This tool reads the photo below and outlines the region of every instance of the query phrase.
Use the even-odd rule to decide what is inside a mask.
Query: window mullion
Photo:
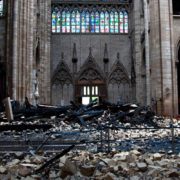
[[[51,29],[52,33],[123,33],[127,34],[129,30],[129,22],[128,15],[127,11],[123,9],[119,10],[114,8],[106,9],[104,6],[104,9],[94,8],[89,12],[87,8],[78,9],[74,7],[74,9],[72,6],[71,10],[67,8],[57,7],[53,7],[52,12],[52,21],[51,25],[52,27]]]

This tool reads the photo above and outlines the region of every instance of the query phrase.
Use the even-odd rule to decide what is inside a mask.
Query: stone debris
[[[19,160],[15,159],[8,163],[8,159],[0,165],[0,172],[1,178],[9,176],[13,176],[16,180],[19,177],[25,177],[29,179],[32,179],[36,177],[46,177],[50,179],[69,179],[67,178],[74,179],[80,178],[85,179],[98,179],[105,180],[103,179],[111,180],[115,180],[121,177],[124,179],[130,179],[134,180],[138,179],[142,179],[142,177],[163,179],[170,178],[180,178],[180,169],[179,164],[180,160],[179,156],[175,155],[162,154],[160,159],[153,159],[158,155],[152,153],[142,152],[136,156],[136,151],[126,152],[100,153],[91,153],[87,151],[73,150],[66,155],[60,158],[50,167],[46,169],[40,173],[35,173],[38,168],[52,156],[52,154],[43,154],[44,158],[39,158],[38,162],[33,160],[36,158],[32,155],[24,156],[24,159]],[[122,154],[125,155],[131,154],[137,157],[134,159],[127,159],[122,161],[120,158]],[[147,157],[147,159],[143,159],[142,157]],[[76,159],[78,158],[75,157],[85,157]],[[30,163],[24,163],[28,161]]]
[[[138,162],[137,165],[138,169],[141,171],[146,171],[147,169],[147,164],[142,162]]]
[[[14,112],[14,122],[6,122],[4,116],[0,117],[0,125],[11,125],[11,126],[0,132],[0,179],[62,179],[71,180],[82,179],[89,180],[93,179],[102,180],[127,180],[140,180],[145,178],[150,179],[180,179],[180,129],[174,129],[174,136],[172,139],[172,129],[168,128],[172,126],[179,127],[180,123],[177,119],[164,119],[156,117],[148,110],[143,114],[145,109],[137,106],[125,105],[115,105],[106,103],[101,105],[93,104],[86,106],[78,107],[74,104],[70,107],[49,107],[40,105],[36,108],[33,107],[29,109]],[[27,128],[29,124],[33,125],[30,129],[18,130],[19,124],[23,128],[25,123]],[[9,148],[9,145],[13,145],[13,152],[9,151],[5,152],[4,149]],[[51,125],[50,129],[43,129],[45,125]],[[41,129],[36,124],[43,125]],[[168,127],[163,130],[159,127]],[[76,148],[80,144],[82,148]],[[20,117],[19,113],[24,115]],[[36,115],[32,115],[35,111]],[[16,129],[12,125],[15,125]]]
[[[5,167],[1,166],[0,167],[0,173],[2,174],[6,174],[7,173],[7,169]]]

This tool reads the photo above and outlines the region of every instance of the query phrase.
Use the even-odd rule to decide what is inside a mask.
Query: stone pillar
[[[149,50],[149,22],[148,11],[148,7],[147,0],[144,0],[144,24],[145,40],[145,55],[146,63],[145,61],[146,67],[146,105],[150,105],[151,103],[151,93],[150,78],[150,65]]]
[[[25,0],[15,0],[14,3],[14,19],[13,30],[14,34],[13,35],[13,59],[12,57],[13,65],[13,69],[12,67],[13,75],[13,85],[12,89],[13,95],[13,99],[18,100],[22,102],[26,96],[32,100],[33,96],[31,95],[33,94],[32,89],[33,84],[32,79],[32,68],[34,63],[33,50],[34,29],[35,15],[34,7],[35,3],[35,0],[23,1]]]
[[[40,46],[40,57],[39,76],[39,99],[40,103],[50,104],[51,100],[50,89],[51,91],[51,76],[50,71],[51,67],[50,58],[50,48],[51,28],[51,0],[45,0],[47,1],[41,0],[39,2],[39,16],[40,20],[39,23],[39,30],[38,30]]]
[[[151,62],[151,66],[152,72],[151,76],[152,80],[152,96],[156,98],[157,102],[157,109],[160,114],[167,115],[172,115],[174,110],[174,86],[173,81],[174,77],[174,70],[172,50],[172,37],[171,12],[170,8],[171,10],[170,0],[165,1],[163,0],[153,0],[148,2],[150,2],[150,12],[151,24],[150,33],[151,56],[150,54]]]
[[[142,67],[141,69],[142,63],[142,57],[141,50],[142,52],[141,44],[141,40],[142,28],[142,26],[144,30],[144,28],[143,23],[144,25],[144,21],[141,16],[141,2],[140,0],[136,0],[135,4],[134,2],[134,7],[132,16],[132,20],[134,24],[132,24],[132,28],[135,29],[132,31],[133,35],[132,37],[135,38],[132,40],[133,46],[133,55],[135,71],[136,79],[136,91],[135,89],[136,95],[136,100],[137,102],[142,104],[143,106],[146,102],[146,93],[144,89],[144,82],[142,76]]]
[[[40,100],[39,98],[40,103],[44,103],[49,104],[50,102],[50,44],[51,10],[51,0],[40,0],[38,4],[36,0],[30,0],[26,1],[22,0],[14,0],[14,13],[13,36],[13,59],[12,57],[13,67],[12,69],[13,73],[13,85],[12,89],[13,95],[13,99],[19,100],[20,102],[24,101],[24,97],[28,97],[31,103],[34,102],[35,96],[35,84],[34,82],[38,79],[35,79],[35,75],[37,73],[36,60],[36,53],[35,53],[37,38],[39,43],[39,72],[38,77],[40,93],[39,91]]]

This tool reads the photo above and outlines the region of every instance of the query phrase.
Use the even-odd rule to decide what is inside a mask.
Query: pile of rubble
[[[71,101],[71,106],[62,107],[46,106],[42,105],[32,106],[26,100],[25,107],[20,107],[17,102],[12,102],[13,120],[8,121],[4,111],[0,116],[0,179],[73,179],[98,179],[106,180],[123,179],[137,180],[140,179],[179,179],[180,175],[180,120],[158,117],[147,107],[143,107],[132,104],[113,104],[106,102],[99,103],[93,102],[87,106],[77,105]]]
[[[52,179],[72,179],[70,180],[79,179],[92,179],[107,180],[128,179],[132,180],[141,179],[179,179],[180,175],[180,154],[174,155],[168,155],[164,153],[157,153],[153,154],[149,153],[143,153],[138,150],[134,150],[126,152],[119,152],[113,151],[110,153],[91,153],[87,151],[81,151],[77,150],[75,151],[71,151],[53,162],[46,163],[53,159],[52,156],[57,156],[54,154],[45,154],[30,156],[22,153],[6,154],[1,155],[0,172],[0,179],[23,179],[23,177],[29,179],[39,179],[43,178]]]

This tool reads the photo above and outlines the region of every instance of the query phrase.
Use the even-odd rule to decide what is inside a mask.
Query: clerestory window
[[[3,16],[3,0],[0,0],[0,16]]]
[[[64,7],[56,6],[52,8],[52,33],[123,33],[127,34],[128,32],[128,12],[124,9],[111,8],[111,9],[102,8],[98,9],[99,8],[94,8],[90,9],[81,7],[80,9],[71,7],[70,8],[66,7]]]

